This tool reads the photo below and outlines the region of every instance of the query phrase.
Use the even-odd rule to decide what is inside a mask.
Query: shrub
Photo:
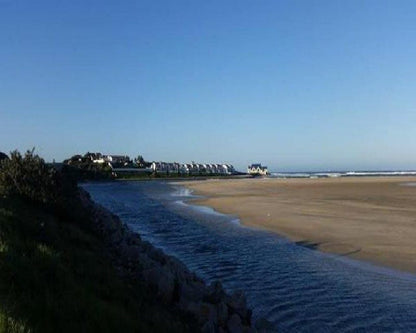
[[[62,171],[65,175],[74,179],[78,181],[93,180],[99,180],[112,179],[112,167],[107,163],[93,163],[92,157],[96,158],[96,154],[87,153],[83,156],[79,155],[75,155],[68,159],[63,161]]]
[[[6,153],[0,152],[0,162],[5,159],[8,159],[8,155],[4,154]]]
[[[4,197],[9,197],[18,196],[31,201],[43,204],[50,207],[55,207],[64,201],[65,197],[73,194],[76,189],[76,184],[67,177],[64,176],[54,168],[45,163],[43,159],[34,153],[34,149],[28,151],[22,156],[17,150],[10,153],[10,159],[5,159],[1,161],[0,174],[0,194]]]

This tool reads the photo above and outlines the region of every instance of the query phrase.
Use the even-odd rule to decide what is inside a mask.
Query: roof
[[[112,158],[123,159],[128,158],[128,156],[126,155],[107,155],[107,156]]]
[[[267,169],[267,166],[263,166],[260,164],[251,164],[253,165],[249,166],[250,169],[257,168],[263,169],[261,170]]]

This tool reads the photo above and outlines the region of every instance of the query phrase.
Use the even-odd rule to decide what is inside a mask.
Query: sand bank
[[[239,216],[243,224],[273,231],[289,238],[294,241],[323,251],[365,260],[406,271],[416,272],[416,186],[405,186],[404,184],[416,182],[416,177],[356,177],[352,178],[308,179],[250,179],[193,181],[181,183],[206,198],[195,200],[195,204],[208,205],[221,212]]]

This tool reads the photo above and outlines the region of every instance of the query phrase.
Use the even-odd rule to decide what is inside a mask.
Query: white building
[[[96,163],[101,164],[107,162],[104,159],[102,154],[98,152],[94,153],[91,153],[89,152],[84,155],[84,158],[88,159],[94,163]]]
[[[130,161],[130,160],[129,156],[125,155],[105,155],[103,159],[107,162],[108,162],[112,165],[116,164],[123,165],[127,165]]]
[[[153,172],[164,173],[172,173],[192,175],[206,175],[213,174],[211,175],[220,174],[232,174],[236,172],[233,166],[229,164],[202,164],[193,162],[191,163],[178,163],[156,162],[152,162],[150,168]]]
[[[260,164],[253,164],[249,166],[248,165],[247,173],[253,175],[268,175],[269,173],[267,167],[268,166],[263,166]]]

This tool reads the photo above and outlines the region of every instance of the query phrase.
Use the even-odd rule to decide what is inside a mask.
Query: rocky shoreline
[[[225,292],[220,281],[216,281],[209,285],[205,284],[203,280],[190,271],[181,261],[174,257],[167,255],[146,241],[142,240],[139,235],[128,229],[118,217],[100,205],[94,202],[86,191],[81,189],[80,195],[83,206],[88,210],[92,217],[96,231],[102,235],[109,249],[109,252],[114,264],[120,275],[132,277],[140,280],[153,291],[160,302],[173,307],[194,318],[200,327],[202,332],[228,332],[232,333],[249,332],[270,332],[274,331],[269,323],[265,320],[258,320],[254,326],[251,317],[252,312],[247,306],[246,298],[243,291],[236,291],[231,295]]]

